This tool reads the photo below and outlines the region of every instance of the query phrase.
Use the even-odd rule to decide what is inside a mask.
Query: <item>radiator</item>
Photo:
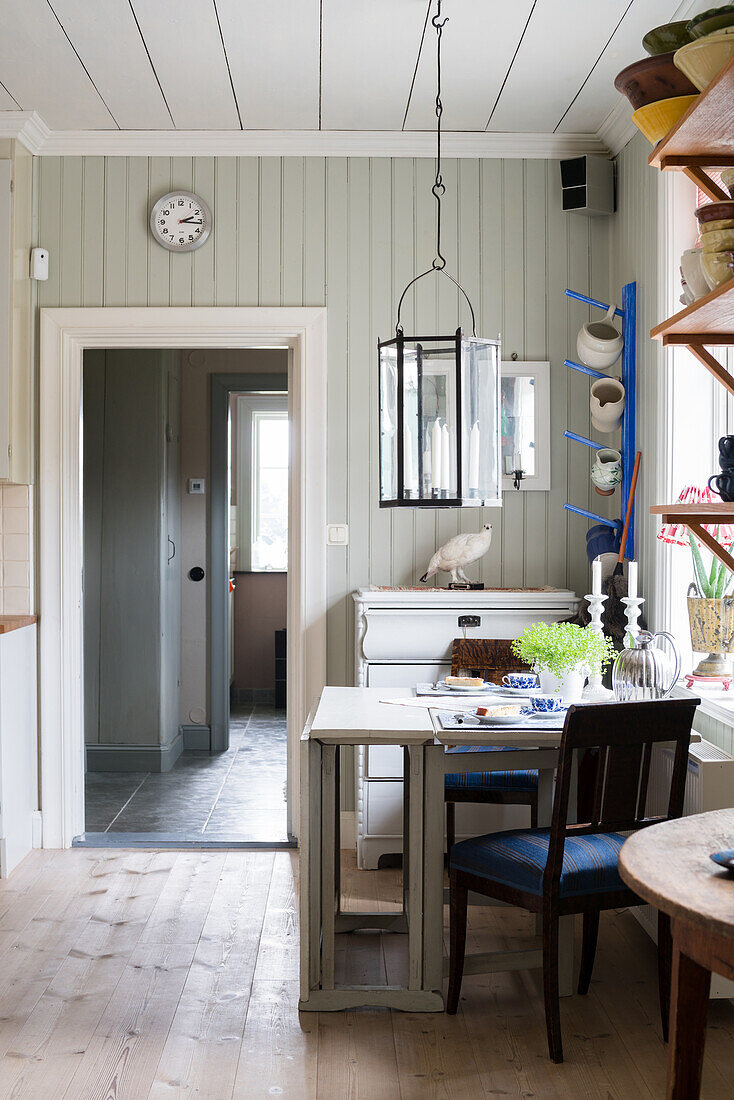
[[[734,757],[706,740],[690,744],[683,812],[684,816],[734,806]],[[674,759],[674,748],[666,745],[655,745],[653,752],[649,780],[646,813],[650,816],[666,812]],[[635,907],[631,910],[646,932],[657,942],[657,911],[649,905]],[[711,986],[711,997],[734,998],[734,982],[712,973]]]

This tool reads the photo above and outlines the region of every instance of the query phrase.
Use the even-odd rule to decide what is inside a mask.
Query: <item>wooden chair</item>
[[[450,980],[446,1012],[456,1014],[462,979],[465,950],[468,889],[542,914],[544,1002],[550,1060],[563,1061],[558,986],[558,929],[559,917],[583,912],[583,940],[578,993],[587,994],[592,974],[601,910],[643,903],[622,881],[617,870],[618,853],[625,839],[620,832],[637,830],[682,815],[690,731],[698,699],[569,707],[562,736],[551,827],[490,834],[455,844],[450,854]],[[592,818],[588,823],[567,824],[573,751],[597,747],[600,762],[595,783]],[[652,747],[659,742],[676,743],[667,813],[654,817],[645,816]],[[669,918],[659,914],[659,986],[663,1035],[667,1039],[671,954]]]
[[[455,803],[460,802],[492,804],[529,805],[531,810],[531,827],[537,826],[537,800],[538,778],[537,770],[519,771],[455,773],[445,775],[445,790],[447,847],[449,853],[455,841]],[[507,672],[527,672],[529,667],[512,653],[509,639],[455,639],[453,643],[451,675],[481,676],[499,683]],[[477,752],[463,745],[449,748],[448,753]],[[481,751],[504,751],[497,748],[487,748]]]

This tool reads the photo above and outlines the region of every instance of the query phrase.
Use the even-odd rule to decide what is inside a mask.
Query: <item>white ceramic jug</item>
[[[625,392],[624,387],[618,379],[598,379],[590,386],[590,407],[593,426],[600,432],[609,433],[616,431],[620,428],[625,405]]]
[[[622,457],[619,451],[609,448],[603,448],[596,452],[596,458],[591,468],[590,476],[596,492],[605,496],[612,495],[622,479]]]

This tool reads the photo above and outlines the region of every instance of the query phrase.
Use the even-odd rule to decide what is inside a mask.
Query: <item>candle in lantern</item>
[[[602,566],[601,559],[598,555],[592,562],[592,593],[590,594],[597,596],[602,595],[601,585],[602,577]]]
[[[404,426],[404,489],[408,491],[416,491],[418,486],[414,463],[412,434],[408,423],[406,422]]]
[[[441,488],[446,491],[450,490],[451,484],[451,469],[450,446],[449,430],[445,422],[442,427],[441,473]]]
[[[479,487],[479,461],[480,439],[480,431],[478,422],[474,422],[470,435],[469,468],[469,479],[468,486],[470,490],[477,490]]]
[[[432,485],[433,489],[440,490],[442,485],[441,463],[442,451],[442,433],[439,418],[437,417],[432,428],[431,443],[431,471]]]
[[[638,567],[638,563],[632,560],[628,562],[628,598],[637,598]]]

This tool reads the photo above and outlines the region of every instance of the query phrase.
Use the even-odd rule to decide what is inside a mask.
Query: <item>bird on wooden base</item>
[[[434,553],[425,574],[420,578],[423,583],[441,571],[451,572],[452,583],[457,584],[460,580],[471,584],[463,569],[478,560],[489,550],[492,537],[492,526],[486,523],[480,532],[459,534],[450,539]]]

